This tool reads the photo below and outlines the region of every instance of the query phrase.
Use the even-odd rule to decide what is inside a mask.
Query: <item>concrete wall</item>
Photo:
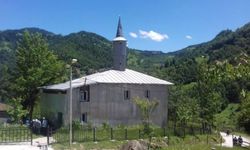
[[[119,70],[124,71],[126,69],[127,55],[127,42],[125,41],[113,41],[113,47],[114,55],[113,53],[114,57],[113,55],[114,60],[113,61],[113,65],[115,70]]]
[[[42,116],[48,118],[48,119],[54,121],[52,122],[56,122],[57,117],[58,113],[62,113],[63,114],[63,118],[64,122],[68,122],[68,97],[67,93],[64,94],[59,92],[57,93],[45,93],[41,92],[41,105],[40,103],[41,114]]]
[[[87,113],[87,121],[94,125],[100,125],[103,123],[108,123],[111,125],[116,125],[123,124],[128,125],[137,124],[141,123],[141,119],[140,115],[139,110],[136,106],[132,101],[133,97],[138,97],[145,98],[145,94],[146,90],[150,90],[150,99],[156,99],[159,103],[156,109],[153,113],[151,118],[154,123],[160,126],[165,125],[167,120],[167,96],[168,98],[167,86],[163,85],[150,85],[128,84],[93,84],[95,85],[90,85],[89,90],[90,98],[88,102],[84,102],[80,101],[80,88],[73,89],[73,120],[80,120],[83,113]],[[50,94],[44,93],[42,97],[43,104],[41,108],[46,108],[51,111],[52,109],[55,114],[59,111],[63,112],[64,119],[64,123],[67,124],[69,119],[68,112],[68,94]],[[130,99],[126,100],[124,98],[124,91],[129,89],[130,93]]]

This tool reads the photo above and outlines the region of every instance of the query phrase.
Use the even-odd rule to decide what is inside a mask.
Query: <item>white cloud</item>
[[[129,35],[134,38],[137,38],[138,36],[136,33],[132,32],[130,32]]]
[[[143,38],[149,38],[154,41],[160,42],[166,39],[170,39],[169,38],[167,34],[156,33],[158,32],[152,31],[153,30],[146,32],[148,31],[139,30],[140,37]]]
[[[185,38],[191,40],[192,38],[192,36],[188,35],[186,35]]]

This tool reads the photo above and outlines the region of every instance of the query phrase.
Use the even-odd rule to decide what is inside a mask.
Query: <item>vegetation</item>
[[[235,104],[231,103],[233,104],[229,104],[224,110],[219,113],[215,115],[215,124],[216,122],[215,126],[218,127],[219,131],[220,129],[224,130],[228,130],[226,129],[233,131],[238,128],[238,122],[237,118],[238,120],[239,110],[239,104]]]
[[[214,148],[224,150],[242,150],[246,148],[237,147],[231,148],[220,147],[220,137],[219,137],[215,134],[211,135],[199,135],[195,137],[193,136],[187,136],[184,138],[182,138],[174,136],[170,136],[170,138],[169,139],[161,137],[155,138],[152,139],[152,144],[150,148],[150,149],[169,150],[181,150],[179,149],[188,150],[190,149],[195,150],[211,150],[211,148]],[[112,140],[114,141],[108,140],[107,141],[91,142],[93,141],[87,142],[83,142],[85,143],[78,142],[74,144],[70,147],[68,143],[52,144],[53,148],[57,150],[62,149],[69,149],[67,148],[76,149],[118,149],[122,147],[122,145],[127,143],[127,141],[120,141]],[[143,141],[145,143],[149,142],[146,140],[140,140],[138,141]]]
[[[31,120],[32,119],[33,109],[36,103],[39,96],[39,87],[50,84],[62,81],[64,78],[64,65],[62,62],[58,61],[56,56],[52,52],[48,50],[48,46],[45,41],[40,34],[31,34],[28,32],[24,32],[22,39],[18,44],[16,55],[16,71],[14,77],[15,77],[13,85],[13,90],[15,93],[15,97],[8,102],[16,109],[8,111],[12,115],[13,121],[18,121],[26,115],[26,110]]]
[[[243,94],[243,99],[240,105],[240,110],[241,110],[239,114],[239,121],[240,125],[242,125],[249,133],[250,131],[250,118],[249,113],[250,115],[250,94],[249,92],[247,93],[246,94],[243,90],[242,96]]]
[[[227,30],[221,32],[215,38],[208,42],[190,46],[179,51],[165,54],[165,53],[153,51],[142,51],[134,49],[129,49],[127,64],[129,68],[149,74],[176,83],[170,90],[169,115],[170,121],[177,125],[182,125],[184,127],[190,125],[195,126],[203,124],[203,131],[210,127],[222,127],[223,123],[219,122],[218,118],[224,118],[229,113],[225,113],[231,104],[236,104],[240,107],[231,110],[230,114],[235,115],[236,124],[228,120],[227,124],[230,128],[239,129],[243,128],[248,131],[249,119],[247,115],[248,111],[248,94],[250,90],[250,60],[249,56],[250,52],[250,23],[249,23],[235,31]],[[57,35],[47,31],[35,28],[18,30],[8,30],[0,32],[0,80],[2,84],[0,86],[0,99],[3,101],[14,97],[16,100],[22,99],[22,106],[31,113],[33,107],[27,107],[32,105],[37,100],[27,101],[27,96],[18,94],[24,92],[26,86],[26,93],[33,93],[27,91],[27,85],[23,86],[26,83],[22,80],[24,71],[30,75],[30,81],[34,82],[36,87],[49,84],[48,82],[36,77],[46,69],[40,66],[40,70],[33,69],[33,73],[38,72],[32,75],[32,71],[26,70],[21,71],[16,68],[26,68],[20,67],[19,60],[23,60],[19,56],[20,44],[16,44],[25,34],[24,30],[29,30],[31,34],[38,32],[44,37],[48,39],[48,45],[44,46],[46,51],[50,49],[58,58],[66,63],[73,58],[79,59],[78,69],[75,73],[75,77],[92,73],[101,69],[107,69],[112,67],[112,45],[110,41],[96,34],[82,31],[83,32],[73,33],[65,36]],[[10,87],[14,87],[18,89],[13,92],[8,92]],[[33,67],[36,63],[26,65],[31,69],[39,66]],[[35,48],[35,42],[28,43]],[[240,93],[245,90],[245,96]],[[51,81],[50,83],[54,83],[58,81]],[[9,80],[14,78],[16,80]]]
[[[140,111],[142,122],[144,128],[143,129],[143,133],[147,135],[152,136],[152,131],[153,131],[151,127],[150,126],[150,117],[153,112],[159,103],[157,102],[159,101],[154,100],[150,101],[149,99],[145,99],[137,97],[136,96],[133,100],[134,103],[136,104]]]

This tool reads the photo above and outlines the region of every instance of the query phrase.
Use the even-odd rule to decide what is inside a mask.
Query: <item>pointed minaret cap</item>
[[[116,37],[112,40],[115,41],[126,41],[126,40],[123,36],[122,26],[121,22],[121,18],[119,17],[118,25],[117,30]]]
[[[122,27],[121,22],[121,18],[119,17],[118,25],[117,30],[116,37],[123,37]]]

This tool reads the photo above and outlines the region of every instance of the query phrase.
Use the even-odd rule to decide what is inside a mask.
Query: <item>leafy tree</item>
[[[170,93],[169,104],[169,115],[171,116],[170,119],[174,121],[174,131],[176,131],[176,125],[179,124],[181,125],[182,129],[184,132],[184,137],[185,135],[185,129],[187,124],[190,123],[191,125],[191,127],[193,127],[192,125],[199,122],[199,110],[200,112],[198,101],[197,103],[197,99],[193,98],[192,95],[193,85],[184,85],[186,86],[180,85],[175,86],[171,87]]]
[[[8,68],[6,65],[1,66],[0,64],[0,84],[1,82],[0,87],[0,101],[4,101],[7,100],[9,88],[11,83],[10,82],[10,77],[11,77],[8,72],[9,69]]]
[[[27,110],[31,120],[32,118],[33,109],[38,99],[39,91],[39,87],[59,82],[65,79],[65,71],[64,64],[60,61],[57,58],[50,50],[49,52],[48,46],[45,40],[39,33],[34,34],[30,34],[29,32],[24,32],[22,39],[18,44],[16,56],[17,60],[17,69],[14,89],[16,93],[16,101],[20,101],[23,106],[23,108]],[[14,105],[19,105],[20,103],[15,102]]]
[[[152,135],[152,129],[150,127],[150,116],[155,109],[158,105],[159,104],[158,101],[154,100],[151,100],[144,98],[135,97],[133,100],[134,103],[136,104],[140,111],[142,119],[142,121],[144,128],[144,134],[150,135],[151,133]]]
[[[246,131],[250,133],[250,114],[249,116],[250,112],[250,92],[247,92],[243,90],[242,93],[242,100],[240,105],[239,120],[240,125],[244,127]]]
[[[202,120],[203,132],[209,126],[213,125],[214,119],[214,115],[220,111],[222,106],[223,100],[223,98],[220,91],[220,76],[218,73],[217,69],[213,66],[208,66],[205,61],[200,64],[199,63],[198,74],[198,78],[197,83],[194,89],[196,92],[195,96],[198,100],[200,108],[200,116]]]
[[[13,107],[11,109],[10,107],[7,111],[7,112],[10,116],[12,121],[16,123],[18,123],[22,118],[23,117],[27,115],[28,113],[29,112],[25,109],[23,107],[21,103],[22,103],[22,99],[20,98],[14,98],[10,100],[9,101],[9,105]]]

